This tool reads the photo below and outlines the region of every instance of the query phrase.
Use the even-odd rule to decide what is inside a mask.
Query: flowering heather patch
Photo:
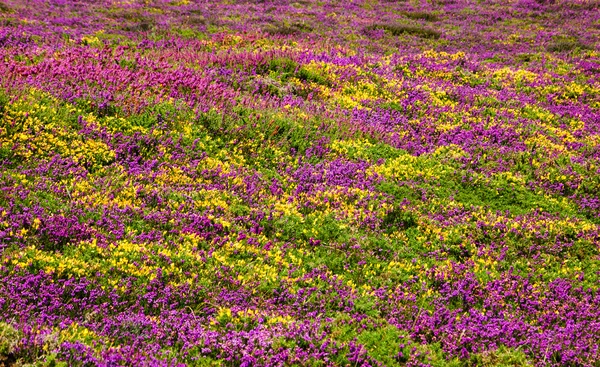
[[[234,1],[0,0],[0,366],[600,366],[600,3],[593,0],[464,0]]]

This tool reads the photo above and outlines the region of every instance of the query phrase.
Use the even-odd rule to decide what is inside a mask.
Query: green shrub
[[[425,12],[402,12],[402,15],[408,18],[418,20],[423,20],[432,22],[440,20],[438,16],[434,14]]]
[[[310,70],[304,67],[302,67],[298,72],[298,77],[299,79],[307,81],[316,83],[322,85],[329,85],[329,82],[325,76],[312,70]]]
[[[281,35],[285,36],[292,35],[300,33],[312,31],[312,27],[303,23],[295,22],[291,24],[273,24],[266,26],[268,27],[263,28],[264,32],[265,32],[271,35]]]
[[[10,101],[8,95],[2,91],[0,91],[0,122],[3,117],[2,115],[6,107],[9,103]]]
[[[139,22],[127,25],[123,27],[123,30],[131,32],[146,32],[152,30],[154,27],[152,23],[148,21],[141,21],[143,22]]]
[[[589,46],[582,43],[579,39],[571,37],[566,37],[557,37],[546,46],[546,50],[550,52],[560,53],[572,51],[576,49],[589,49]]]
[[[405,34],[414,35],[423,38],[437,39],[441,37],[441,33],[435,30],[414,25],[398,24],[374,24],[369,26],[364,30],[373,30],[382,29],[391,34],[395,36],[399,36]]]
[[[295,61],[287,57],[278,57],[280,58],[275,58],[270,61],[268,65],[268,71],[274,71],[284,73],[291,73],[295,71],[298,65]]]
[[[5,356],[11,354],[18,342],[21,337],[20,333],[14,328],[10,325],[6,323],[0,322],[0,356]]]

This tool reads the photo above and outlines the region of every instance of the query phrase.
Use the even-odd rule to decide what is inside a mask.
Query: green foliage
[[[275,58],[269,61],[266,70],[267,71],[281,74],[283,78],[285,78],[295,72],[298,67],[298,63],[295,61],[287,57],[278,57],[280,58]]]
[[[469,367],[473,366],[490,367],[521,367],[532,366],[534,365],[522,351],[510,349],[502,346],[496,350],[474,354],[472,354],[469,360],[464,363],[464,365]]]
[[[435,14],[431,13],[418,11],[416,12],[409,12],[407,11],[400,13],[404,16],[411,19],[418,20],[423,20],[431,22],[438,21],[439,17]]]
[[[297,76],[301,80],[312,82],[322,85],[329,85],[329,82],[326,76],[313,70],[311,70],[305,67],[301,67],[298,72]]]
[[[582,50],[589,49],[591,48],[589,46],[581,42],[578,38],[565,36],[555,37],[546,47],[546,50],[550,52],[560,53],[572,51],[578,49]]]
[[[395,24],[385,23],[381,24],[377,23],[367,27],[366,30],[373,30],[382,29],[390,33],[391,35],[396,36],[404,35],[405,34],[417,36],[422,38],[437,39],[441,37],[441,32],[428,28],[415,25],[399,24]]]
[[[10,325],[4,322],[0,322],[0,362],[2,362],[2,358],[6,359],[8,355],[12,354],[21,337],[22,337],[21,333]]]
[[[138,126],[146,128],[150,128],[165,122],[167,127],[179,130],[182,124],[188,122],[187,120],[191,118],[192,112],[182,101],[165,101],[151,106],[144,110],[141,114],[133,115],[127,118],[131,126]]]
[[[401,149],[395,148],[388,144],[379,142],[367,146],[360,149],[353,146],[349,146],[345,155],[350,159],[357,159],[366,160],[370,162],[377,163],[382,160],[392,159],[397,158],[408,153]]]
[[[126,25],[122,27],[123,30],[131,32],[147,32],[153,29],[154,25],[152,21],[139,21],[141,22],[131,23]]]
[[[407,363],[433,366],[530,366],[530,352],[503,348],[472,354],[463,361],[446,352],[447,328],[421,337],[403,321],[439,306],[440,290],[455,284],[455,277],[471,274],[482,286],[507,274],[528,277],[542,289],[557,278],[573,280],[574,285],[597,289],[599,274],[595,261],[599,251],[591,224],[598,214],[578,209],[580,197],[595,198],[600,188],[597,168],[584,158],[595,156],[595,138],[584,120],[590,116],[549,113],[561,103],[587,103],[594,98],[585,63],[548,58],[538,48],[512,56],[505,51],[485,61],[457,50],[461,27],[426,23],[449,19],[440,11],[394,11],[405,23],[386,23],[386,18],[359,21],[386,36],[382,43],[353,33],[345,39],[362,45],[353,50],[354,44],[324,49],[313,38],[315,62],[285,36],[313,31],[302,22],[273,23],[258,40],[251,33],[228,39],[243,19],[232,14],[223,17],[225,23],[208,21],[187,1],[173,1],[165,14],[160,6],[106,10],[121,30],[112,29],[121,35],[100,33],[81,42],[104,48],[108,39],[137,45],[142,38],[176,40],[177,51],[153,49],[150,41],[146,46],[124,50],[124,55],[107,60],[133,72],[141,71],[134,55],[146,58],[159,56],[177,70],[181,66],[208,77],[223,67],[232,73],[215,73],[221,95],[237,95],[222,105],[218,96],[206,106],[196,105],[193,87],[182,87],[173,93],[184,97],[155,103],[153,89],[144,91],[140,108],[121,94],[108,104],[84,96],[76,105],[33,91],[31,101],[7,119],[7,107],[16,96],[0,91],[0,124],[5,144],[0,146],[0,160],[17,161],[16,144],[33,145],[29,140],[53,129],[62,146],[94,138],[96,152],[108,141],[112,150],[127,146],[142,165],[136,174],[132,163],[109,157],[90,169],[82,159],[67,167],[36,165],[47,157],[37,153],[27,161],[1,165],[0,178],[6,193],[0,196],[7,271],[46,272],[53,280],[87,277],[109,294],[121,297],[110,312],[134,305],[149,316],[160,314],[160,307],[146,292],[169,285],[168,302],[174,312],[192,312],[194,320],[222,335],[235,328],[236,331],[277,326],[276,333],[310,320],[319,323],[326,336],[338,348],[331,355],[330,364],[347,365],[350,342],[365,346],[369,357],[388,367]],[[0,366],[18,359],[41,366],[66,366],[40,348],[13,355],[14,345],[23,336],[11,325],[0,323]],[[460,139],[472,125],[499,126],[518,136],[529,148],[497,151],[496,137],[485,137],[476,148]],[[45,215],[75,216],[98,241],[55,240],[39,233],[49,228]],[[178,354],[179,335],[171,335],[174,344],[158,352],[197,366],[235,365],[238,361],[219,361],[218,347]],[[86,328],[71,327],[69,340],[80,340],[98,351],[129,342],[128,335],[86,334]],[[288,348],[290,355],[316,341],[287,337],[266,338],[265,353]],[[545,49],[562,54],[587,48],[577,37],[556,37]],[[383,112],[408,118],[392,128],[382,116],[386,129],[360,117]],[[456,296],[445,305],[451,310],[484,308],[481,301]],[[159,28],[153,17],[185,12],[185,20],[179,26]],[[207,49],[217,58],[205,73],[192,59]],[[45,55],[16,54],[7,62],[37,64]],[[341,28],[356,24],[327,9],[329,20]],[[143,323],[124,324],[124,332],[144,336]],[[544,109],[521,104],[521,92],[539,100]],[[334,167],[338,161],[368,163],[356,172],[354,167]],[[106,315],[97,314],[84,319],[94,328]],[[32,128],[22,127],[29,116],[43,121]],[[59,45],[79,44],[64,32]],[[410,153],[384,142],[417,148]],[[350,111],[339,100],[350,100],[357,110]],[[93,128],[90,138],[80,132],[84,125]],[[443,31],[452,32],[452,40],[440,40]],[[529,137],[544,136],[532,148]],[[253,317],[239,308],[256,307]],[[224,292],[231,291],[240,295],[241,303]],[[406,330],[387,324],[395,318]],[[303,362],[306,365],[324,365],[324,360]],[[513,68],[511,63],[528,63],[527,68]],[[211,42],[183,42],[180,38],[206,40]],[[156,328],[169,328],[156,317]],[[0,1],[0,12],[12,11]],[[281,302],[285,323],[277,314]],[[315,97],[303,104],[299,97]],[[477,344],[479,350],[496,346]],[[22,143],[13,138],[23,132]],[[415,36],[423,39],[390,39]]]
[[[390,101],[392,102],[386,102],[379,104],[379,108],[403,112],[406,110],[400,104],[394,101]],[[401,67],[399,65],[394,68],[395,71],[401,71]]]
[[[400,343],[405,340],[405,336],[395,327],[389,325],[387,326],[361,332],[358,336],[357,341],[365,346],[368,351],[369,356],[387,366],[397,366],[401,365],[396,357],[400,351]]]
[[[367,297],[361,297],[354,302],[354,307],[357,312],[361,313],[374,318],[379,317],[380,313],[376,306],[375,302],[371,299]],[[386,330],[377,330],[378,334]]]
[[[8,147],[0,147],[0,162],[5,161],[5,160],[10,161],[13,159],[14,155],[12,150]]]
[[[416,200],[420,197],[417,191],[409,186],[401,184],[397,184],[389,181],[385,181],[378,184],[378,190],[382,192],[392,196],[399,202],[406,198],[406,199],[411,200]]]
[[[416,218],[414,213],[407,211],[403,210],[397,207],[392,210],[393,211],[388,212],[384,218],[382,223],[383,227],[382,229],[388,233],[391,233],[397,230],[402,229],[406,229],[417,226]]]
[[[131,71],[135,71],[138,67],[137,61],[135,59],[121,58],[119,61],[119,65],[123,68],[129,69]]]
[[[13,12],[12,8],[8,5],[1,1],[0,2],[0,13],[9,13]]]
[[[0,366],[20,366],[43,367],[66,367],[69,365],[65,362],[59,361],[56,354],[47,352],[41,347],[34,347],[27,349],[19,349],[18,347],[24,334],[7,323],[0,322]],[[46,341],[45,344],[49,346],[50,341]]]
[[[352,323],[355,321],[348,315],[343,313],[338,313],[334,315],[333,320],[329,325],[332,329],[330,334],[334,339],[344,343],[354,339],[358,336],[356,324]]]
[[[271,35],[287,36],[294,35],[300,33],[313,31],[311,26],[301,22],[294,22],[289,24],[281,23],[270,24],[263,29],[264,32]]]
[[[223,366],[223,362],[220,360],[215,359],[211,357],[201,356],[200,356],[191,361],[188,365],[191,367],[218,367]]]
[[[184,27],[180,28],[174,28],[174,33],[178,34],[181,37],[186,39],[190,39],[205,40],[209,39],[207,34],[192,28],[187,28]]]
[[[455,180],[454,188],[456,191],[454,195],[455,200],[462,203],[467,207],[471,205],[487,207],[493,210],[508,211],[515,215],[524,214],[540,209],[552,213],[568,213],[575,215],[575,210],[570,205],[556,199],[550,198],[542,194],[538,194],[523,186],[500,178],[496,178],[488,182],[474,183],[476,182],[464,182],[455,175]]]
[[[9,104],[10,100],[8,95],[5,91],[1,90],[0,91],[0,120],[3,119],[3,114],[6,106]]]
[[[64,361],[60,361],[58,356],[55,354],[51,354],[47,356],[41,361],[37,361],[34,365],[34,366],[39,367],[68,367],[69,365],[68,363]]]

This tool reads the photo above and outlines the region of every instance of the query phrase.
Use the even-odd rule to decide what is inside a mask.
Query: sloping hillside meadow
[[[153,0],[0,0],[0,366],[350,366],[600,366],[600,2],[588,0],[280,0],[247,1]]]

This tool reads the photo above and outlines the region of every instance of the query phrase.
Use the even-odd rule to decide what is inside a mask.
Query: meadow
[[[593,0],[268,0],[256,1],[172,0],[0,0],[0,366],[87,366],[373,366],[600,366],[600,2]]]

